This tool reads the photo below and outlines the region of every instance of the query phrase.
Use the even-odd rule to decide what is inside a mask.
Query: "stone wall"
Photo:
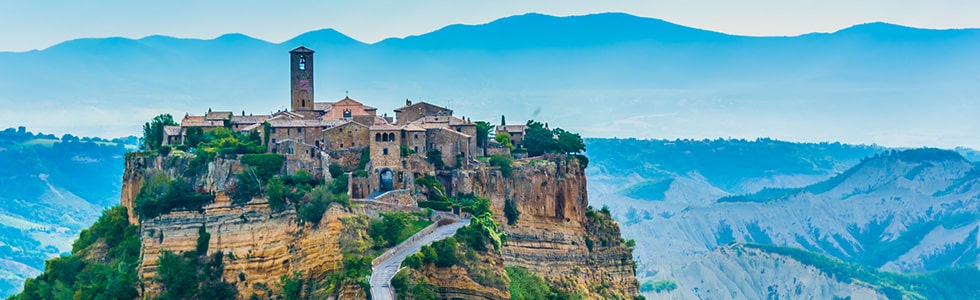
[[[322,131],[323,135],[322,141],[323,140],[327,149],[335,150],[340,150],[352,148],[362,148],[369,145],[369,132],[368,127],[356,122],[350,122],[342,125],[329,128]]]

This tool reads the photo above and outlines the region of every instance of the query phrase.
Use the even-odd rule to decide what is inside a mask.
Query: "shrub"
[[[286,187],[282,179],[278,176],[270,179],[266,186],[265,193],[267,197],[270,208],[275,212],[281,211],[285,208],[286,202]]]
[[[209,243],[211,235],[206,231],[206,227],[202,224],[199,228],[196,250],[199,255],[206,255],[209,247]]]
[[[452,211],[453,204],[447,201],[427,201],[423,200],[418,202],[418,206],[421,208],[429,208],[433,210],[442,211]]]
[[[345,174],[343,167],[340,165],[336,163],[331,163],[328,168],[329,173],[331,176],[331,178],[336,179],[340,177]]]
[[[294,271],[291,275],[283,275],[280,277],[279,284],[282,294],[285,299],[300,299],[302,288],[304,283],[300,273],[298,271]]]
[[[261,154],[244,154],[240,159],[242,163],[254,169],[258,178],[264,181],[269,180],[272,176],[280,174],[285,161],[285,157],[279,154],[263,153]]]
[[[170,146],[164,145],[165,146],[160,146],[160,147],[158,151],[159,155],[165,157],[169,155],[171,153],[172,149]]]
[[[380,220],[372,221],[369,226],[369,234],[375,241],[376,246],[383,248],[394,246],[398,241],[403,232],[409,225],[409,215],[402,213],[392,213],[388,214],[382,214],[382,219]]]
[[[501,171],[503,177],[509,178],[512,172],[512,164],[514,160],[511,156],[503,155],[494,155],[490,158],[489,162],[491,166],[498,167]]]
[[[331,182],[330,189],[333,194],[342,194],[346,195],[348,192],[349,179],[347,175],[344,175],[337,177]]]
[[[262,193],[260,178],[258,177],[258,173],[254,167],[249,167],[236,175],[237,181],[235,187],[230,196],[234,205],[243,205],[255,197]]]
[[[440,170],[445,169],[445,164],[442,158],[442,154],[440,150],[436,149],[433,149],[427,152],[427,161],[434,166],[435,169]]]
[[[438,241],[432,243],[432,248],[434,249],[436,256],[434,264],[437,267],[445,268],[454,265],[458,262],[456,251],[458,244],[455,238],[451,237],[446,238],[446,239]]]
[[[508,225],[514,225],[518,220],[520,213],[517,207],[515,200],[511,199],[506,199],[505,201],[504,212]]]

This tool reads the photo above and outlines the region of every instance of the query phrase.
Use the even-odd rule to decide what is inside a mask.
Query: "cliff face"
[[[545,278],[553,285],[589,299],[604,298],[628,299],[638,294],[631,251],[621,241],[618,225],[606,214],[589,211],[584,170],[577,160],[553,156],[547,160],[517,161],[512,173],[505,177],[497,168],[481,167],[453,171],[447,188],[453,192],[471,193],[491,199],[493,214],[508,235],[507,243],[484,269],[506,279],[503,265],[523,267]],[[157,295],[161,289],[153,282],[157,272],[157,263],[162,251],[186,252],[196,250],[201,226],[210,234],[208,253],[225,252],[223,280],[237,286],[241,298],[254,294],[261,296],[278,292],[279,278],[299,271],[305,278],[325,278],[328,272],[343,268],[344,244],[370,239],[362,236],[363,230],[352,230],[348,220],[363,215],[377,215],[367,203],[351,210],[332,205],[319,225],[298,225],[296,211],[291,209],[273,213],[263,198],[257,198],[242,206],[233,205],[225,192],[234,186],[235,174],[243,168],[239,161],[218,158],[192,179],[191,185],[200,193],[213,193],[216,201],[196,211],[177,211],[139,222],[135,218],[130,221],[140,225],[142,263],[139,270],[144,295]],[[174,178],[184,173],[189,165],[187,158],[146,158],[134,156],[128,159],[123,188],[122,204],[132,211],[135,199],[142,185],[159,172]],[[441,287],[441,294],[499,299],[509,297],[506,286],[485,286],[473,280],[463,280],[471,270],[458,268],[449,272],[430,272],[429,281]],[[508,226],[504,211],[510,200],[520,213],[516,223]],[[352,292],[345,296],[358,297],[364,296]]]
[[[576,160],[563,157],[555,157],[548,160],[517,161],[511,174],[506,178],[498,169],[483,168],[455,172],[452,183],[457,192],[471,193],[491,199],[495,219],[501,224],[508,237],[502,251],[505,264],[523,267],[545,278],[553,284],[569,291],[578,293],[589,299],[616,297],[628,299],[639,293],[633,266],[632,251],[621,242],[619,226],[606,215],[598,212],[588,212],[588,200],[586,179],[583,166]],[[507,201],[512,201],[520,213],[515,224],[508,226],[504,211]]]
[[[140,233],[142,262],[138,274],[145,286],[144,295],[156,295],[160,288],[154,285],[152,280],[156,274],[157,262],[162,251],[184,252],[196,250],[201,225],[210,235],[208,253],[225,252],[223,281],[236,284],[240,295],[247,296],[253,294],[263,295],[277,288],[280,277],[297,271],[309,278],[322,278],[326,272],[340,268],[342,257],[339,242],[345,228],[343,220],[352,214],[337,206],[332,206],[318,225],[298,225],[295,209],[274,213],[263,199],[257,199],[244,206],[234,206],[224,192],[226,186],[241,167],[237,160],[218,159],[210,164],[206,173],[195,180],[196,189],[200,192],[212,191],[216,193],[216,200],[199,211],[177,211],[142,221]],[[148,159],[133,157],[128,160],[124,181],[122,204],[132,211],[134,198],[145,178],[150,178],[155,172],[164,172],[176,176],[186,167],[182,159]]]

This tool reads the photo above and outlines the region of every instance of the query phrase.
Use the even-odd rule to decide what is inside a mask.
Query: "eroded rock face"
[[[523,267],[549,280],[552,284],[590,299],[614,297],[628,299],[638,294],[631,251],[621,242],[618,225],[605,214],[589,211],[584,170],[577,160],[558,156],[547,160],[517,161],[513,171],[507,178],[495,168],[484,167],[452,172],[449,191],[475,194],[491,199],[494,215],[509,236],[500,256],[502,263],[494,268],[504,275],[503,264]],[[319,225],[299,225],[295,210],[272,212],[264,199],[254,199],[244,206],[234,206],[224,191],[234,186],[234,175],[243,168],[237,160],[217,159],[193,179],[193,185],[199,193],[215,193],[216,200],[199,211],[178,211],[140,222],[135,218],[130,221],[140,225],[142,264],[139,270],[144,296],[157,295],[160,287],[153,284],[161,251],[183,252],[196,250],[199,229],[203,226],[210,235],[208,254],[224,251],[224,280],[237,286],[240,297],[277,292],[279,278],[297,271],[307,278],[323,278],[327,272],[342,268],[342,236],[346,235],[344,220],[355,215],[372,215],[371,208],[364,206],[353,212],[333,205]],[[146,158],[135,156],[128,159],[121,202],[132,212],[133,202],[142,184],[156,173],[161,172],[173,178],[186,173],[187,158]],[[498,299],[510,298],[505,289],[486,287],[472,281],[459,280],[465,271],[432,276],[444,295]],[[508,226],[504,211],[506,201],[512,199],[521,215],[515,224]],[[353,297],[355,288],[347,296]]]
[[[340,206],[331,206],[319,225],[299,225],[295,210],[288,209],[281,212],[272,212],[264,199],[256,199],[243,206],[234,206],[224,192],[237,171],[241,168],[237,161],[219,159],[210,164],[207,172],[195,180],[195,185],[199,192],[215,192],[216,200],[199,211],[176,211],[143,221],[140,228],[142,262],[139,271],[139,278],[144,285],[143,296],[152,296],[159,293],[159,287],[154,284],[158,260],[163,250],[178,253],[196,250],[200,227],[204,226],[210,235],[208,255],[218,252],[224,252],[224,281],[235,284],[242,299],[253,294],[263,295],[267,292],[263,285],[276,292],[280,277],[297,271],[309,278],[322,278],[327,272],[341,268],[342,255],[338,244],[344,226],[341,220],[352,215]],[[122,204],[132,211],[133,201],[143,181],[155,172],[164,172],[174,177],[182,171],[182,163],[157,159],[134,158],[127,161]],[[164,169],[158,166],[171,166]]]
[[[549,280],[552,284],[583,295],[589,299],[603,298],[610,296],[628,299],[639,293],[633,265],[631,250],[621,242],[619,226],[607,216],[600,213],[588,213],[588,199],[584,169],[577,160],[560,156],[543,160],[517,161],[509,177],[504,177],[499,170],[487,168],[459,171],[453,175],[453,190],[464,193],[474,193],[491,199],[494,216],[508,235],[507,242],[502,249],[505,264],[523,267]],[[504,209],[506,200],[513,200],[520,214],[515,224],[507,225]]]

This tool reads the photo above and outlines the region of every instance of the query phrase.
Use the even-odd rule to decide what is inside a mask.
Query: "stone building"
[[[289,52],[290,54],[290,75],[291,97],[291,107],[293,111],[313,111],[315,107],[314,100],[314,70],[313,57],[314,51],[301,46]]]
[[[325,149],[337,149],[360,148],[367,147],[370,134],[369,126],[353,121],[349,121],[345,123],[325,129],[322,132]]]
[[[288,170],[299,168],[325,168],[325,163],[337,163],[358,174],[357,167],[366,164],[360,160],[366,147],[370,161],[366,163],[367,178],[358,178],[351,183],[358,196],[366,196],[392,190],[414,188],[414,175],[433,172],[432,167],[426,163],[427,154],[436,149],[441,152],[443,161],[448,168],[461,168],[474,161],[476,146],[476,125],[467,119],[454,117],[451,109],[424,102],[406,101],[405,106],[395,109],[395,118],[377,114],[377,109],[347,97],[334,102],[315,102],[313,85],[314,77],[313,50],[303,47],[290,51],[290,110],[277,112],[270,115],[235,114],[230,111],[209,111],[201,116],[185,115],[179,127],[166,128],[167,144],[180,144],[188,128],[197,127],[208,131],[222,126],[237,132],[257,132],[262,135],[267,151],[285,155]]]
[[[408,124],[425,117],[429,117],[452,116],[453,111],[449,109],[424,102],[418,102],[413,104],[411,100],[406,100],[406,105],[400,108],[395,109],[397,125],[403,125]]]
[[[495,127],[495,131],[499,133],[500,132],[506,132],[510,137],[511,142],[515,148],[521,148],[523,139],[527,125],[499,125]]]

